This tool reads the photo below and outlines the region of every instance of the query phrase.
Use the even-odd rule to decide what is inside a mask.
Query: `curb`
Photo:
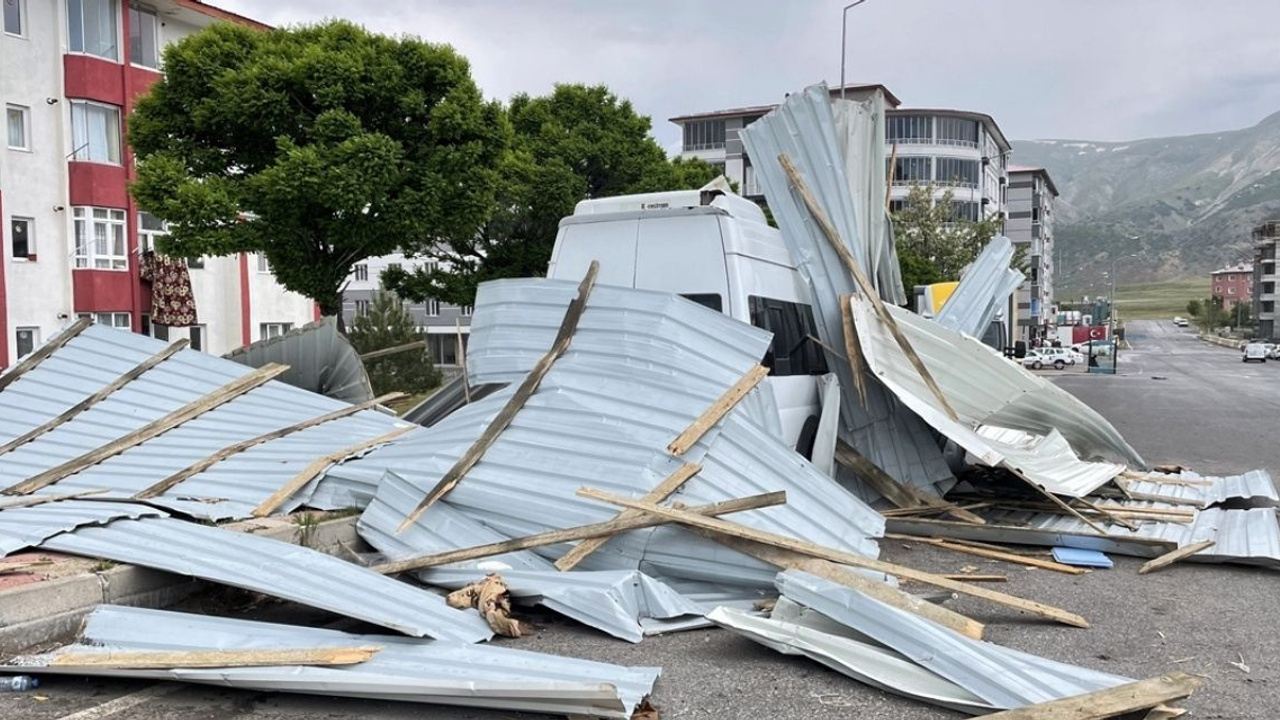
[[[106,570],[70,576],[19,586],[0,592],[0,654],[10,654],[78,632],[82,619],[99,604],[116,604],[152,608],[168,607],[211,584],[188,577],[130,565],[120,565]],[[356,515],[319,522],[313,529],[310,544],[313,549],[333,555],[345,552],[344,545],[353,546],[360,543],[355,529]],[[254,534],[295,544],[298,538],[297,527],[289,515],[229,524],[224,528]]]

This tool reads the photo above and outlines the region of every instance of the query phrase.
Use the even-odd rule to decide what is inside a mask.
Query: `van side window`
[[[712,293],[705,294],[682,294],[681,296],[696,303],[704,306],[717,312],[723,312],[723,304],[721,295]]]
[[[751,324],[774,333],[772,343],[762,362],[774,376],[819,375],[829,372],[822,349],[812,338],[817,335],[811,307],[807,305],[756,296],[748,296],[748,302]]]

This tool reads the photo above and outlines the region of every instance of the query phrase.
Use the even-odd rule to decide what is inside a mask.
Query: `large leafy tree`
[[[371,34],[350,22],[333,21],[318,25],[261,32],[222,22],[167,47],[164,58],[165,75],[139,103],[129,122],[129,139],[138,157],[138,177],[131,189],[141,208],[171,222],[171,234],[159,250],[181,256],[264,252],[281,284],[314,299],[326,315],[340,313],[340,288],[353,262],[391,252],[407,241],[436,237],[467,237],[485,222],[492,212],[500,165],[511,133],[499,103],[485,102],[469,74],[469,63],[448,46]]]
[[[938,195],[932,186],[912,185],[901,209],[892,216],[905,287],[912,288],[914,279],[919,284],[959,280],[962,270],[975,259],[999,229],[998,221],[992,217],[973,221],[955,216],[953,192],[949,189]],[[1016,266],[1025,261],[1025,255],[1016,255],[1012,264]]]
[[[703,161],[670,160],[650,134],[651,118],[637,113],[629,101],[617,97],[607,87],[561,84],[548,96],[516,95],[509,104],[508,115],[514,133],[512,150],[504,159],[498,185],[495,212],[477,233],[452,234],[445,238],[420,238],[405,250],[444,261],[435,268],[410,273],[393,269],[383,275],[385,285],[417,301],[429,297],[460,305],[473,305],[476,284],[491,278],[543,275],[547,267],[560,219],[570,214],[579,200],[637,192],[697,188],[711,181],[720,172]]]

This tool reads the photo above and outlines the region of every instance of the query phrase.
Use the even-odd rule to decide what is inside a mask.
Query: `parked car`
[[[1269,355],[1269,351],[1265,344],[1260,342],[1250,342],[1243,348],[1243,362],[1249,362],[1254,360],[1265,363]]]
[[[1110,341],[1096,341],[1091,344],[1087,343],[1072,346],[1071,351],[1081,354],[1086,360],[1091,351],[1093,355],[1101,357],[1109,356],[1112,351],[1112,345]]]
[[[1173,319],[1173,323],[1178,327],[1187,327],[1189,324],[1188,320],[1179,316]]]
[[[1041,348],[1036,350],[1029,351],[1022,362],[1023,366],[1033,369],[1040,369],[1047,366],[1051,366],[1061,371],[1068,365],[1076,364],[1075,353],[1063,348]]]

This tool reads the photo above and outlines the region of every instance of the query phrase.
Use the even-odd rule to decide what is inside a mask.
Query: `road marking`
[[[186,687],[180,683],[164,683],[149,686],[140,690],[103,703],[62,717],[57,720],[98,720],[135,707],[156,698],[171,694]]]

